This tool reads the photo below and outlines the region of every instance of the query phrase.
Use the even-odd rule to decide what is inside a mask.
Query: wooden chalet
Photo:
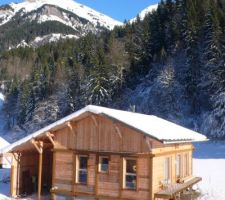
[[[39,200],[44,193],[51,192],[51,199],[62,200],[88,199],[103,200],[142,200],[165,199],[175,199],[177,194],[186,190],[202,179],[192,175],[192,153],[194,149],[192,143],[196,141],[205,141],[206,137],[200,134],[154,116],[147,115],[94,106],[88,106],[22,139],[2,150],[2,154],[9,153],[12,155],[10,160],[11,168],[11,185],[10,192],[13,197],[25,194],[37,193]]]

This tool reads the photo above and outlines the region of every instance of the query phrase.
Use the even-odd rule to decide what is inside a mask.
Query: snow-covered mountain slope
[[[41,37],[39,36],[38,36],[33,40],[28,43],[24,40],[23,40],[18,44],[14,46],[10,46],[8,50],[23,47],[21,48],[30,47],[36,48],[39,47],[48,43],[52,43],[57,42],[61,40],[73,39],[77,39],[78,38],[77,35],[67,34],[56,33],[52,33],[52,34],[45,35]]]
[[[158,8],[158,4],[154,4],[156,5],[151,5],[143,10],[138,14],[141,20],[145,19],[144,18],[147,14],[152,12]],[[131,23],[136,21],[136,17],[130,20]]]
[[[96,34],[107,29],[111,30],[117,25],[121,25],[124,24],[96,11],[88,7],[71,0],[25,0],[24,2],[16,4],[15,2],[8,5],[0,6],[0,51],[19,47],[32,46],[34,43],[34,47],[42,45],[50,42],[62,39],[66,39],[71,37],[75,38],[79,38],[89,33],[92,33]]]
[[[116,25],[121,25],[122,23],[111,18],[92,9],[88,7],[78,3],[72,0],[60,0],[27,0],[25,1],[17,4],[13,3],[0,9],[0,21],[1,21],[0,25],[2,25],[6,23],[15,16],[15,14],[21,11],[25,14],[37,10],[43,6],[46,5],[52,5],[58,7],[75,14],[80,17],[85,19],[97,26],[97,25],[102,26],[106,28],[111,29]],[[46,13],[40,17],[40,23],[44,21],[51,20],[61,21],[53,14],[55,13],[49,13],[51,14]]]

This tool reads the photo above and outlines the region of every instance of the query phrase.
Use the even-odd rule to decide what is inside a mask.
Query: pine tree
[[[197,12],[196,8],[197,9],[194,5],[193,1],[191,1],[186,3],[186,12],[183,18],[185,29],[184,33],[183,31],[184,36],[185,46],[185,50],[187,59],[186,66],[185,83],[186,93],[188,98],[191,102],[192,114],[195,114],[200,112],[200,107],[198,99],[199,97],[199,91],[198,84],[200,76],[201,64],[199,60],[199,56],[198,35],[198,27],[196,19]]]

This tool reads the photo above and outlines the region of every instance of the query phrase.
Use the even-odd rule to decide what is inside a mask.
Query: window
[[[168,157],[166,157],[164,161],[164,181],[167,183],[171,182],[170,181],[170,158]]]
[[[105,172],[105,173],[109,171],[109,158],[107,157],[100,156],[99,159],[99,172]]]
[[[76,178],[77,179],[76,182],[79,183],[86,184],[87,182],[87,173],[88,161],[88,157],[86,156],[77,156],[77,162],[76,167],[77,165]]]
[[[175,162],[176,166],[176,178],[181,178],[181,155],[177,155],[176,158],[176,164]]]
[[[184,156],[184,164],[183,162],[184,166],[184,177],[189,176],[189,155],[187,152]]]
[[[136,160],[132,159],[125,159],[124,166],[125,171],[124,176],[125,174],[124,181],[124,187],[127,189],[136,189],[137,185],[137,173]]]

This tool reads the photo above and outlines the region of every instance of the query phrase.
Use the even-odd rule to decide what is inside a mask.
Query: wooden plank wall
[[[120,123],[114,121],[106,117],[95,115],[91,115],[75,122],[70,122],[73,128],[72,130],[68,127],[54,132],[56,144],[55,153],[55,173],[54,186],[63,192],[70,195],[74,194],[94,197],[98,196],[101,199],[113,198],[118,199],[139,199],[146,200],[153,199],[154,193],[160,191],[160,183],[164,178],[164,163],[165,157],[171,157],[171,169],[172,181],[175,182],[175,166],[176,152],[185,153],[189,153],[189,159],[190,175],[192,171],[191,167],[192,163],[192,144],[170,145],[165,145],[149,137],[148,137],[132,128]],[[128,190],[124,190],[121,185],[121,156],[116,153],[145,153],[150,152],[156,156],[152,158],[152,170],[149,157],[138,157],[138,175],[137,173],[138,180],[137,191]],[[75,154],[80,152],[84,152],[89,155],[88,168],[88,184],[86,185],[75,184],[74,173],[75,168],[74,159]],[[110,169],[108,174],[96,173],[96,167],[98,163],[98,158],[99,154],[96,152],[111,152],[110,159]],[[154,177],[150,177],[152,173]]]
[[[53,188],[56,188],[61,190],[65,190],[71,192],[72,192],[71,185],[73,181],[73,153],[71,152],[54,152],[55,166],[55,170],[53,176],[54,177],[53,182]]]
[[[120,177],[120,156],[116,155],[112,155],[110,158],[109,169],[109,173],[99,173],[98,176],[97,186],[98,194],[101,196],[106,196],[109,194],[113,197],[119,197],[120,183],[119,179]]]
[[[74,172],[77,169],[74,169],[74,163],[72,163],[74,153],[71,151],[65,152],[61,152],[55,151],[55,163],[56,161],[55,169],[55,173],[53,183],[53,187],[58,188],[58,191],[68,194],[72,193],[78,196],[100,197],[102,199],[106,198],[125,199],[136,199],[149,200],[149,165],[149,161],[148,157],[141,157],[137,159],[137,179],[138,183],[137,186],[137,190],[132,191],[123,189],[120,184],[121,170],[120,163],[121,165],[121,156],[117,155],[111,155],[109,165],[109,172],[105,173],[97,172],[96,169],[97,164],[97,160],[98,155],[92,153],[88,155],[88,180],[87,185],[75,183]]]
[[[150,193],[149,192],[149,180],[151,180],[151,177],[149,177],[149,161],[148,157],[139,157],[137,160],[137,190],[134,191],[130,190],[122,190],[122,196],[121,194],[122,199],[138,199],[149,200]]]
[[[162,147],[162,143],[152,139],[146,137],[139,132],[127,126],[117,122],[113,122],[112,120],[101,116],[95,115],[90,116],[73,123],[72,122],[73,132],[67,127],[64,128],[55,132],[55,139],[57,143],[59,148],[71,149],[75,150],[96,151],[119,152],[150,152],[151,148]],[[93,119],[93,116],[97,123],[97,125]]]
[[[24,188],[22,188],[23,183],[22,176],[23,172],[28,171],[29,171],[30,175],[30,179],[33,175],[34,176],[38,177],[38,153],[28,153],[26,154],[22,154],[19,161],[17,171],[18,169],[18,175],[17,184],[19,188],[18,189],[19,193],[17,194],[22,194],[24,190]],[[30,182],[32,183],[31,180]]]
[[[169,147],[162,149],[155,149],[156,156],[154,157],[153,158],[153,178],[152,176],[153,182],[153,194],[160,191],[162,186],[161,181],[165,180],[164,179],[164,167],[165,157],[169,157],[171,162],[170,165],[170,171],[171,179],[172,183],[176,183],[176,170],[175,166],[176,159],[176,155],[181,155],[181,162],[183,163],[185,153],[186,154],[188,154],[188,160],[189,160],[188,164],[189,172],[189,176],[192,176],[192,147],[191,143],[186,145],[172,145]],[[182,177],[180,178],[188,178],[184,176],[184,166],[182,163],[181,167],[181,171]]]
[[[16,155],[16,160],[14,156],[13,167],[13,178],[12,176],[13,182],[13,196],[20,195],[24,192],[23,183],[23,173],[26,172],[30,175],[29,180],[26,180],[30,183],[29,187],[31,187],[31,192],[33,189],[31,177],[34,176],[38,177],[38,162],[39,157],[37,152],[28,152],[26,153],[22,153],[19,159]],[[51,181],[52,183],[51,177],[52,173],[52,153],[49,151],[45,151],[43,157],[43,169],[42,180],[42,184],[47,186],[49,189],[51,186]]]

